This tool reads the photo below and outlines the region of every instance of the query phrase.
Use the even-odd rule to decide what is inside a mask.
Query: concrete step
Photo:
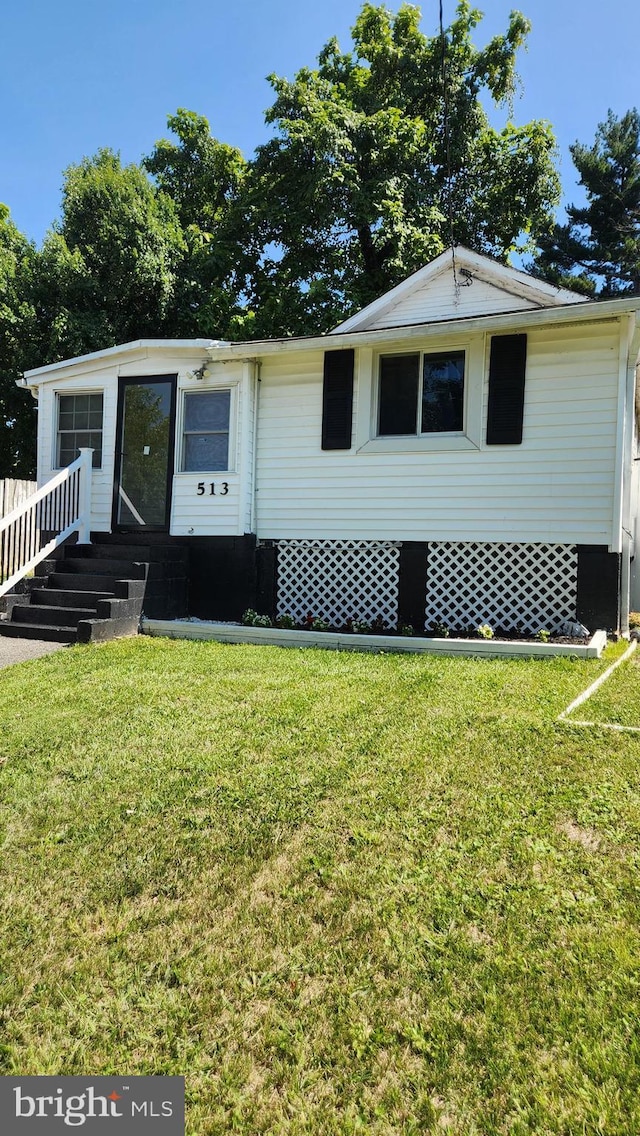
[[[93,592],[84,590],[67,590],[51,587],[49,588],[34,588],[31,593],[31,600],[33,604],[46,606],[63,607],[91,608],[97,611],[97,605],[101,600],[113,598],[113,592],[97,591]]]
[[[149,546],[137,544],[125,545],[120,544],[114,545],[103,543],[87,545],[79,545],[74,547],[71,554],[73,558],[119,560],[125,560],[135,562],[144,562],[149,558],[151,551]]]
[[[165,532],[154,531],[141,526],[134,531],[123,533],[110,533],[99,531],[91,532],[91,542],[95,544],[127,545],[136,544],[150,546],[180,546],[181,538],[172,536]]]
[[[34,624],[16,623],[12,621],[1,621],[0,626],[0,635],[15,638],[25,638],[73,644],[78,641],[76,628],[64,627],[48,624]]]
[[[139,625],[139,612],[135,617],[125,618],[94,619],[79,622],[77,634],[79,643],[106,641],[122,637],[132,637],[138,635]]]
[[[73,557],[100,558],[118,558],[129,557],[134,561],[185,561],[188,555],[188,549],[176,543],[165,542],[147,543],[142,540],[133,536],[117,540],[109,534],[95,534],[92,538],[93,543],[89,545],[78,545],[74,547],[72,553]],[[117,534],[118,538],[123,534]]]
[[[58,571],[66,573],[77,573],[81,574],[92,573],[107,576],[113,576],[119,579],[144,579],[147,574],[147,564],[132,560],[119,558],[79,557],[66,557],[58,566]]]
[[[11,621],[20,624],[42,624],[76,628],[80,620],[97,618],[97,608],[87,608],[39,605],[35,604],[15,605],[12,611]]]
[[[107,574],[55,571],[48,576],[50,588],[72,591],[102,592],[114,597],[118,578]]]

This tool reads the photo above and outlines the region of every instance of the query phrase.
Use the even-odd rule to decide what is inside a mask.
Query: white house
[[[485,621],[504,629],[551,627],[576,616],[591,628],[627,629],[629,605],[640,607],[640,584],[632,572],[638,507],[635,414],[635,371],[640,343],[640,297],[590,301],[459,247],[447,252],[325,336],[239,343],[198,340],[142,340],[29,371],[23,382],[38,401],[38,484],[43,486],[88,446],[93,449],[90,526],[94,559],[113,557],[152,561],[144,606],[149,615],[234,619],[247,607],[304,620],[309,612],[339,627],[352,617],[379,618],[387,628],[406,621],[421,629],[437,620],[459,629]]]

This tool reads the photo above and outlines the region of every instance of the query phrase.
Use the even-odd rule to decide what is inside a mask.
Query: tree
[[[103,148],[96,155],[66,169],[63,189],[62,218],[45,240],[38,266],[37,301],[45,310],[53,333],[48,352],[49,360],[142,337],[164,334],[164,320],[174,298],[177,276],[186,248],[175,205],[168,196],[156,188],[138,165],[122,166],[118,155]]]
[[[634,108],[618,119],[610,110],[606,121],[598,125],[594,143],[590,148],[577,142],[569,148],[588,202],[583,206],[570,205],[567,209],[568,223],[556,226],[549,237],[541,239],[537,266],[547,278],[564,286],[603,296],[612,296],[640,291],[640,114]]]
[[[35,470],[36,413],[34,400],[17,388],[16,383],[29,363],[28,345],[32,339],[35,328],[33,308],[28,297],[28,283],[36,250],[11,221],[8,208],[0,203],[0,477],[32,477]]]
[[[484,92],[498,105],[508,103],[514,91],[516,52],[526,39],[530,23],[517,11],[511,15],[507,31],[478,50],[470,38],[481,17],[466,0],[460,0],[451,26],[440,36],[427,37],[419,30],[420,9],[404,3],[394,17],[384,6],[365,2],[353,29],[353,50],[343,53],[334,38],[321,50],[316,71],[304,67],[293,80],[269,77],[277,98],[265,117],[276,129],[276,136],[259,149],[247,185],[247,216],[257,219],[261,253],[253,280],[253,301],[259,333],[321,330],[377,296],[456,241],[504,260],[516,248],[534,247],[538,232],[549,227],[560,187],[552,159],[556,145],[549,125],[543,122],[493,129],[480,101]]]
[[[39,251],[18,232],[4,206],[0,206],[0,476],[32,474],[35,460],[35,418],[33,402],[14,386],[24,370],[133,339],[171,334],[165,323],[176,293],[177,277],[186,254],[186,245],[174,201],[154,185],[143,170],[136,165],[122,166],[118,155],[104,149],[65,172],[61,220],[50,230]]]
[[[187,252],[177,279],[175,295],[165,323],[175,335],[197,335],[218,338],[228,337],[232,332],[235,321],[242,320],[245,278],[249,268],[248,227],[243,212],[243,189],[247,165],[240,151],[213,138],[207,118],[179,108],[176,114],[168,117],[168,126],[179,141],[160,139],[142,165],[154,178],[160,190],[173,200],[183,230]]]

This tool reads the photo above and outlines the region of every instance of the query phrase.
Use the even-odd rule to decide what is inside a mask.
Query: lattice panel
[[[438,620],[455,629],[470,628],[486,622],[495,628],[533,633],[542,627],[554,631],[565,619],[576,619],[577,565],[577,548],[568,545],[473,542],[429,542],[425,627]]]
[[[309,613],[327,620],[331,626],[341,627],[350,619],[364,619],[370,622],[380,616],[386,628],[396,628],[398,616],[399,545],[390,542],[320,541],[289,540],[277,542],[278,556],[277,583],[277,610],[279,615],[289,613],[298,622],[303,622]]]

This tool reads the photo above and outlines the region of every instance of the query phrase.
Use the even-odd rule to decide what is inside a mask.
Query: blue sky
[[[160,0],[5,0],[2,16],[3,61],[0,76],[0,103],[3,112],[0,130],[0,200],[8,204],[18,227],[38,242],[59,213],[62,170],[105,145],[120,151],[124,161],[138,161],[166,131],[166,117],[181,106],[207,116],[215,137],[240,147],[247,156],[269,135],[262,115],[273,99],[265,76],[271,71],[291,78],[302,65],[312,65],[325,40],[336,34],[345,48],[350,42],[349,31],[362,4],[356,0]],[[610,106],[618,115],[640,102],[637,58],[640,39],[640,0],[517,0],[488,0],[477,5],[486,15],[475,36],[478,45],[506,27],[509,11],[517,4],[534,24],[527,49],[519,58],[522,94],[514,103],[515,122],[544,117],[553,124],[560,147],[564,198],[570,201],[578,198],[568,145],[577,139],[589,144]],[[438,13],[437,0],[422,4],[424,32],[436,32]],[[454,16],[454,0],[444,0],[445,20]]]

